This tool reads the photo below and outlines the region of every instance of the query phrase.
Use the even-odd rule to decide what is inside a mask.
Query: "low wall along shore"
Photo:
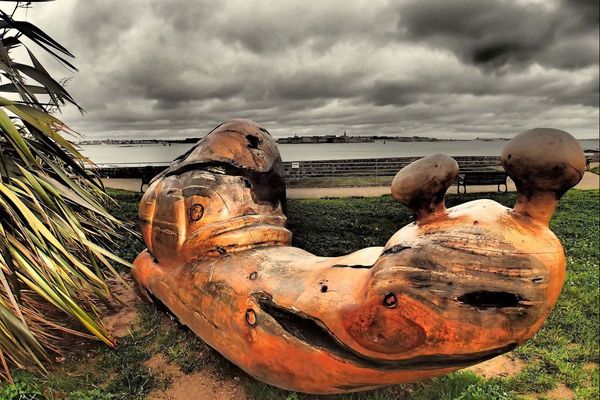
[[[396,158],[361,159],[339,160],[311,161],[283,162],[287,180],[292,180],[321,177],[360,176],[395,176],[399,170],[421,157],[400,157]],[[461,169],[479,169],[497,167],[501,164],[498,156],[459,156],[455,158]]]
[[[360,159],[340,160],[302,161],[289,161],[283,162],[286,181],[292,185],[302,181],[317,178],[378,178],[393,177],[401,168],[422,157],[399,157],[395,158]],[[119,178],[142,179],[145,184],[153,177],[165,169],[168,165],[131,166],[123,165],[98,165],[98,173],[103,178]],[[487,156],[454,156],[462,170],[492,168],[499,166],[499,157]],[[383,183],[384,180],[373,183]]]
[[[292,190],[287,193],[297,197],[310,197],[358,195],[378,195],[388,193],[390,183],[397,172],[405,166],[422,157],[399,157],[393,158],[305,161],[283,162],[285,173],[286,186]],[[156,165],[122,164],[98,165],[98,173],[108,187],[129,190],[143,190],[151,179],[166,168],[168,163]],[[461,172],[488,170],[502,170],[499,157],[495,156],[455,156],[460,168]],[[577,188],[586,189],[599,188],[598,175],[586,172],[584,178]],[[468,191],[497,191],[496,185],[470,187]],[[362,189],[360,193],[333,191],[331,188],[349,188]],[[590,157],[593,168],[598,160],[598,152]],[[514,185],[509,177],[507,181],[509,191],[514,190]],[[310,188],[315,188],[316,194],[306,194]],[[330,188],[326,193],[317,188]]]

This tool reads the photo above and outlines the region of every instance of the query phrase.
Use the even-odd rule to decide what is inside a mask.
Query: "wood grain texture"
[[[559,184],[537,184],[540,165],[517,166],[523,156],[512,150],[507,172],[523,186],[516,209],[509,209],[489,200],[477,200],[446,210],[442,197],[458,172],[456,161],[440,155],[422,159],[399,172],[392,185],[393,196],[413,209],[416,220],[395,233],[384,247],[369,248],[341,257],[319,257],[291,245],[291,234],[285,227],[285,192],[279,154],[272,138],[265,130],[248,120],[233,120],[216,128],[196,146],[151,183],[140,204],[140,217],[143,236],[148,249],[136,258],[133,273],[134,279],[211,346],[252,376],[275,386],[310,393],[338,393],[363,390],[445,374],[502,354],[529,339],[540,327],[558,298],[565,274],[565,257],[559,241],[548,228],[546,215],[531,210],[535,203],[552,210],[566,186],[575,186],[577,179],[560,178]],[[575,150],[562,161],[564,171],[579,167]],[[563,144],[571,142],[561,133]],[[527,139],[540,133],[524,134]]]

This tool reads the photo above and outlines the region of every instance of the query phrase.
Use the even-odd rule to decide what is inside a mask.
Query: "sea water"
[[[284,161],[332,160],[347,159],[376,158],[424,156],[435,154],[444,154],[452,156],[498,156],[503,148],[508,142],[504,140],[479,140],[416,142],[379,141],[364,143],[331,143],[309,144],[280,144],[278,147]],[[127,164],[131,165],[140,164],[163,164],[168,163],[191,148],[194,144],[171,143],[173,144],[146,144],[124,145],[113,144],[81,145],[82,153],[97,164]],[[579,140],[583,149],[598,150],[600,146],[598,139]]]

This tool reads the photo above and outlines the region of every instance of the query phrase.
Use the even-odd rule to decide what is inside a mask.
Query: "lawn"
[[[390,400],[394,399],[469,400],[482,399],[556,398],[597,399],[599,387],[598,369],[599,355],[598,335],[599,327],[599,192],[571,190],[563,199],[552,221],[552,228],[562,241],[568,257],[568,276],[558,303],[540,332],[531,340],[510,354],[522,361],[523,367],[514,374],[485,378],[468,371],[459,371],[448,376],[359,394],[325,397],[331,399]],[[159,357],[166,366],[177,369],[179,378],[198,373],[224,387],[235,385],[250,399],[312,399],[316,397],[279,390],[251,379],[188,331],[152,305],[140,305],[137,311],[138,319],[131,333],[121,339],[117,348],[113,350],[96,343],[78,344],[70,355],[46,377],[22,371],[16,373],[16,385],[0,386],[0,400],[29,399],[75,399],[79,400],[144,399],[150,393],[156,395],[174,384],[173,378],[148,366]],[[410,212],[387,196],[376,198],[289,200],[289,224],[294,234],[294,244],[317,254],[331,256],[343,254],[366,246],[383,245],[397,229],[410,221]],[[138,194],[123,192],[113,192],[116,201],[112,211],[126,221],[136,221]],[[447,201],[449,206],[486,196],[507,206],[514,202],[514,194],[485,194],[449,195]],[[116,246],[120,255],[131,260],[143,246],[133,235],[129,235]]]
[[[352,176],[330,177],[304,178],[296,180],[287,180],[286,183],[287,187],[291,188],[298,187],[308,187],[312,188],[319,187],[353,187],[376,186],[381,186],[390,185],[394,177],[395,176],[381,176],[370,175],[366,176]]]

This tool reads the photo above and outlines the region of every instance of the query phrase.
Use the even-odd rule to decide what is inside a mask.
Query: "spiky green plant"
[[[61,64],[74,71],[75,67],[68,61],[72,54],[40,29],[29,22],[16,20],[20,8],[29,6],[33,1],[11,1],[12,14],[0,11],[0,91],[8,94],[0,100],[0,376],[11,380],[10,368],[36,368],[44,371],[44,362],[52,353],[61,352],[60,338],[67,334],[96,337],[111,346],[114,342],[100,320],[99,302],[110,299],[111,295],[105,279],[110,275],[119,277],[110,261],[128,264],[109,252],[112,240],[122,228],[119,222],[107,212],[103,205],[107,199],[103,186],[88,166],[89,162],[63,134],[75,134],[50,113],[69,103],[82,110],[61,84],[53,79],[31,50],[41,49],[49,53]],[[14,59],[20,54],[29,59],[21,62]]]

